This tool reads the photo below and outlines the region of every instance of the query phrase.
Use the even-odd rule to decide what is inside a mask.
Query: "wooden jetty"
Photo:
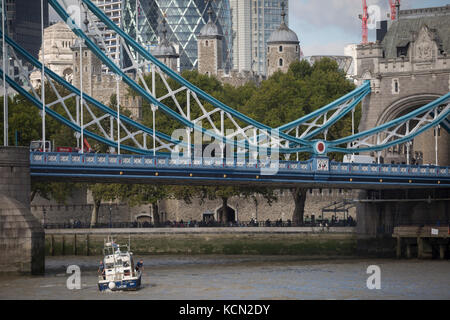
[[[450,228],[449,226],[399,226],[394,228],[392,236],[397,238],[397,243],[396,254],[398,259],[405,255],[408,258],[412,258],[415,253],[418,259],[423,259],[430,258],[439,256],[440,259],[444,259],[448,258],[449,250]]]

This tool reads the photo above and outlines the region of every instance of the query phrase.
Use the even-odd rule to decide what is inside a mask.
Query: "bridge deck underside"
[[[93,183],[129,183],[183,185],[236,185],[257,187],[262,186],[281,188],[299,187],[312,188],[374,189],[388,189],[435,188],[450,188],[450,177],[427,177],[393,176],[324,173],[312,172],[279,172],[273,175],[263,175],[260,170],[209,169],[190,167],[192,168],[135,168],[113,167],[104,168],[96,167],[88,168],[81,166],[47,166],[31,165],[31,179],[38,181],[67,181]]]

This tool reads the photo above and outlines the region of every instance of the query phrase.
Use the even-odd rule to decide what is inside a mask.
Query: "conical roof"
[[[167,36],[167,31],[166,22],[165,18],[163,18],[161,31],[162,35],[160,39],[160,43],[154,48],[150,52],[156,57],[178,57],[178,55],[174,46],[168,41]]]
[[[207,24],[201,28],[200,32],[199,37],[223,37],[223,33],[221,28],[220,27],[220,26],[213,22],[212,16],[213,10],[212,12],[211,6],[208,11],[209,16],[209,20]]]
[[[273,32],[269,38],[267,44],[274,43],[299,43],[298,37],[296,33],[290,29],[289,28],[286,24],[285,19],[286,14],[284,10],[284,6],[283,4],[282,13],[282,22],[278,29]]]

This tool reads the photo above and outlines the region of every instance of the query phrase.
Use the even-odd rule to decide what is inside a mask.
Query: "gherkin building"
[[[158,44],[159,35],[159,27],[163,18],[167,19],[167,37],[169,41],[175,45],[180,56],[179,63],[179,71],[197,69],[197,36],[203,26],[207,23],[209,18],[208,10],[211,5],[212,11],[212,20],[220,27],[224,36],[223,54],[224,60],[223,68],[227,70],[231,69],[232,63],[232,37],[231,14],[230,4],[229,0],[215,0],[211,1],[203,0],[124,0],[122,12],[123,16],[123,29],[132,37],[149,50]]]

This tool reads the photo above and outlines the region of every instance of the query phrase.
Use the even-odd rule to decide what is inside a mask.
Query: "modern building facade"
[[[253,71],[256,75],[267,76],[267,42],[272,33],[277,30],[282,22],[281,12],[283,3],[286,14],[286,25],[288,25],[288,18],[289,6],[287,0],[230,0],[232,15],[233,37],[233,60],[234,68],[240,71]]]
[[[109,19],[116,23],[116,25],[122,27],[122,6],[123,0],[95,0],[92,2],[107,15]],[[100,23],[96,26],[98,26],[100,32],[102,32],[105,44],[108,51],[111,55],[112,59],[116,60],[120,59],[120,42],[118,38],[114,32],[112,32]]]
[[[36,58],[38,58],[39,52],[41,45],[41,1],[17,0],[6,0],[7,24],[8,36],[30,53]],[[44,0],[44,27],[49,26],[48,2]]]
[[[174,45],[179,55],[179,71],[188,70],[197,68],[198,59],[197,44],[197,36],[200,32],[201,28],[208,22],[208,8],[211,7],[213,11],[213,21],[219,25],[224,36],[223,57],[224,69],[231,69],[232,65],[232,38],[230,0],[215,1],[195,0],[123,0],[123,28],[130,36],[138,40],[139,43],[150,50],[159,43],[158,36],[160,33],[161,22],[164,17],[167,21],[167,41]]]

